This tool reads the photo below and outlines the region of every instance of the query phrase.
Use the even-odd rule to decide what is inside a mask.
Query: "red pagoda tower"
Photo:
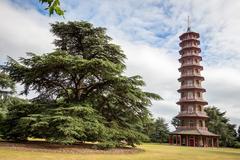
[[[205,124],[205,121],[208,117],[204,110],[204,106],[208,104],[203,98],[203,93],[207,91],[202,87],[201,82],[204,81],[204,77],[200,73],[204,68],[200,65],[200,61],[202,61],[202,57],[200,55],[201,50],[199,46],[200,43],[199,38],[199,33],[193,32],[188,25],[187,32],[184,33],[179,37],[181,42],[179,44],[181,48],[179,52],[181,56],[179,60],[182,66],[178,69],[182,76],[177,80],[181,83],[181,87],[177,91],[181,94],[180,99],[177,103],[180,107],[180,111],[176,118],[180,120],[180,124],[175,131],[171,133],[169,139],[169,143],[172,144],[187,146],[206,147],[218,147],[218,135],[215,134],[208,131],[208,129]]]

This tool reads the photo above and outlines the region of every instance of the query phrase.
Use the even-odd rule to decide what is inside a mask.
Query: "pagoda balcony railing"
[[[180,101],[191,100],[193,100],[204,101],[203,98],[199,97],[193,97],[195,96],[191,97],[184,97],[180,98]]]
[[[182,72],[181,77],[188,76],[201,76],[201,74],[199,73],[193,72],[195,73],[183,73]]]
[[[209,129],[206,127],[192,126],[178,126],[177,129],[187,130],[190,129],[198,129],[207,131]]]
[[[182,41],[192,39],[199,39],[193,36],[185,36],[182,40]]]
[[[191,88],[195,87],[198,88],[202,88],[202,86],[200,85],[195,84],[189,85],[190,84],[186,85],[181,85],[180,89],[181,87],[181,89],[184,88]]]
[[[182,66],[193,65],[201,65],[199,64],[201,63],[197,62],[193,61],[195,62],[188,62],[182,63],[181,67]]]
[[[192,47],[197,47],[198,49],[198,45],[196,44],[197,45],[193,44],[187,44],[183,46],[182,45],[182,49]]]
[[[182,57],[190,56],[194,55],[199,56],[199,53],[194,53],[196,52],[190,53],[192,52],[187,52],[183,54]]]
[[[200,115],[207,116],[206,112],[200,111],[181,111],[178,113],[183,115],[186,114],[195,114]]]

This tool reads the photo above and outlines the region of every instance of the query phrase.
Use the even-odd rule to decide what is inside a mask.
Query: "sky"
[[[231,122],[240,126],[240,16],[240,0],[208,0],[206,4],[201,0],[111,0],[61,0],[61,7],[66,10],[64,18],[55,15],[49,17],[44,5],[38,3],[38,0],[0,0],[0,17],[1,21],[0,30],[0,63],[5,62],[7,55],[17,59],[17,58],[26,56],[25,52],[33,52],[39,54],[53,52],[54,46],[52,43],[55,37],[50,32],[50,24],[59,21],[78,21],[83,20],[91,22],[95,25],[107,28],[107,34],[113,38],[113,43],[119,44],[122,48],[127,57],[126,63],[127,67],[125,74],[130,76],[136,74],[142,76],[146,84],[144,90],[157,93],[164,99],[161,101],[154,101],[150,109],[154,117],[164,117],[168,123],[179,111],[179,107],[176,103],[180,96],[176,90],[181,86],[177,79],[181,74],[177,71],[180,66],[178,60],[180,57],[179,52],[179,36],[187,30],[187,17],[190,16],[191,22],[191,27],[193,31],[200,33],[200,37],[203,61],[201,63],[205,69],[201,72],[205,79],[203,85],[207,91],[204,95],[205,100],[209,101],[209,106],[216,106],[229,117]],[[17,87],[20,91],[21,86]]]

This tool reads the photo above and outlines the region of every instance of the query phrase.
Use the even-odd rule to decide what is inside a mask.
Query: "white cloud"
[[[50,27],[49,28],[50,19],[40,14],[34,9],[25,10],[16,6],[12,5],[6,1],[0,1],[0,18],[2,21],[0,27],[1,34],[0,39],[0,50],[1,58],[7,55],[15,58],[20,56],[24,56],[26,52],[34,52],[39,53],[51,51],[53,47],[52,42],[53,42],[53,38],[49,31]]]
[[[206,99],[209,101],[209,105],[214,105],[221,109],[221,111],[226,111],[228,117],[232,118],[233,122],[239,124],[240,119],[239,114],[240,116],[240,104],[239,100],[240,94],[240,70],[234,69],[236,68],[220,67],[208,67],[204,70],[206,70],[205,74],[206,80],[205,85],[207,89],[206,95]]]

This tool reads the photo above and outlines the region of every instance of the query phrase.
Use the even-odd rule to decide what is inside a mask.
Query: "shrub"
[[[238,142],[236,141],[233,147],[236,148],[240,148],[240,142]]]

